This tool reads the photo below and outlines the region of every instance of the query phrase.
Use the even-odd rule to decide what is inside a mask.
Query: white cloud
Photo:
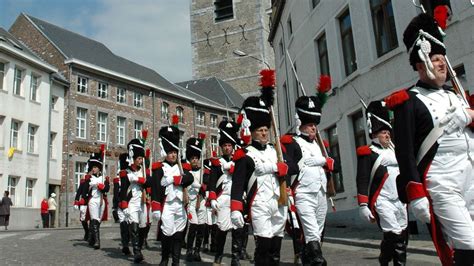
[[[113,0],[103,0],[100,7],[92,15],[89,21],[93,34],[91,38],[103,43],[116,54],[142,65],[153,69],[170,81],[176,82],[191,79],[191,55],[190,32],[189,0],[142,0],[138,1],[128,0],[117,1]]]

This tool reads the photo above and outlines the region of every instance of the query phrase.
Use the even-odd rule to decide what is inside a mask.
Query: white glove
[[[78,205],[74,205],[74,209],[77,210],[79,210],[79,206]]]
[[[128,221],[130,217],[130,214],[128,208],[124,208],[126,209],[122,209],[122,211],[126,220]]]
[[[160,185],[165,187],[173,183],[174,181],[174,180],[173,176],[163,176],[160,183],[162,184]]]
[[[424,223],[430,223],[431,218],[429,204],[427,197],[423,197],[414,200],[410,202],[410,205],[413,213],[418,220]]]
[[[370,223],[376,222],[375,221],[375,219],[370,210],[366,204],[361,204],[359,208],[359,215],[361,219]]]
[[[459,135],[465,127],[471,123],[472,119],[465,109],[462,107],[451,106],[448,110],[450,113],[448,114],[440,120],[440,124],[446,124],[444,131],[448,134],[450,134],[456,131],[459,131]]]
[[[197,182],[193,182],[191,186],[193,187],[191,188],[198,189],[201,187],[201,184]]]
[[[156,222],[160,220],[161,216],[161,211],[157,210],[158,211],[153,211],[152,213],[152,217],[155,222],[156,220]]]
[[[238,228],[243,228],[244,224],[245,224],[244,219],[241,212],[239,211],[232,211],[231,216],[231,218],[232,224]]]
[[[228,161],[230,162],[226,162],[222,163],[222,167],[224,170],[228,170],[232,167],[233,163],[232,161]]]
[[[263,163],[256,164],[255,169],[255,173],[258,175],[271,174],[277,172],[277,167],[276,163],[267,162],[263,162]]]
[[[304,163],[305,165],[310,167],[317,166],[324,166],[326,164],[326,160],[323,156],[319,157],[312,156],[305,159],[304,158]]]
[[[217,211],[221,210],[220,209],[217,201],[215,200],[211,200],[210,204],[212,209],[212,210]]]

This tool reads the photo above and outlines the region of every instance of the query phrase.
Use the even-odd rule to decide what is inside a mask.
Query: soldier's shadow
[[[123,254],[120,247],[115,247],[117,248],[101,248],[101,252],[102,250],[105,254],[107,256],[111,258],[118,259],[122,259],[127,260],[131,262],[133,262],[133,254],[129,255],[128,256]]]

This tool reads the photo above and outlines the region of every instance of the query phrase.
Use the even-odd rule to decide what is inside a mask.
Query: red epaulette
[[[117,177],[113,179],[113,183],[115,184],[118,184],[120,180],[120,179],[121,178]]]
[[[162,168],[163,165],[162,162],[158,161],[154,162],[153,162],[152,166],[152,170],[154,170]]]
[[[357,148],[357,155],[359,156],[363,156],[370,155],[372,151],[371,150],[369,147],[370,146],[364,145],[366,146],[361,146]]]
[[[91,175],[87,174],[88,175],[84,175],[86,176],[84,177],[86,181],[90,179],[91,177]]]
[[[392,109],[403,103],[409,99],[409,96],[406,89],[404,89],[393,93],[385,98],[384,100],[388,109]]]
[[[293,137],[294,136],[290,135],[286,134],[288,135],[284,135],[280,138],[280,142],[283,144],[289,144],[293,142]]]
[[[191,164],[187,163],[182,163],[183,170],[191,171],[192,169]]]
[[[239,148],[241,149],[236,150],[233,155],[232,160],[235,162],[245,157],[246,155],[246,153],[244,149],[243,148]]]
[[[211,164],[216,167],[219,167],[221,165],[220,162],[219,158],[215,157],[211,158],[210,157]]]
[[[126,177],[127,175],[127,171],[125,170],[121,170],[119,173],[119,177]]]
[[[84,177],[83,179],[80,179],[80,184],[84,183],[86,181]]]

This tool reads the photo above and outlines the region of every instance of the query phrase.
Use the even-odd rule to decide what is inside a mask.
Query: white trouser
[[[103,213],[105,209],[105,204],[104,200],[100,197],[91,197],[88,204],[89,208],[90,219],[92,220],[96,220],[101,221]]]
[[[287,206],[278,206],[278,197],[275,196],[267,201],[262,201],[254,200],[254,201],[251,207],[251,215],[253,231],[255,236],[270,238],[277,236],[278,237],[283,237],[285,224],[287,217]]]
[[[432,208],[440,224],[446,240],[449,245],[454,249],[459,249],[474,250],[474,213],[469,211],[474,209],[472,199],[473,195],[468,195],[468,193],[473,193],[473,167],[472,162],[465,153],[461,154],[455,154],[449,153],[438,153],[433,160],[426,177],[426,184],[429,195],[432,201]]]
[[[392,200],[379,196],[375,204],[375,210],[379,217],[379,223],[381,228],[383,232],[392,232],[396,234],[401,234],[402,231],[406,229],[408,222],[407,212],[406,205],[398,200]]]
[[[188,213],[190,214],[191,218],[189,222],[192,224],[205,224],[207,220],[207,212],[205,204],[205,199],[204,199],[200,196],[199,195],[200,200],[199,209],[200,210],[196,211],[197,198],[194,198],[196,199],[190,201],[188,209]]]
[[[165,236],[171,236],[177,232],[180,232],[184,230],[187,222],[187,217],[184,206],[182,201],[176,198],[171,201],[164,204],[161,219],[162,223],[160,228]]]
[[[146,205],[139,200],[135,200],[132,198],[129,203],[128,206],[129,216],[130,214],[128,221],[130,223],[138,223],[140,228],[142,228],[146,227],[147,220],[147,216]]]
[[[230,202],[230,195],[226,195],[222,194],[217,199],[217,201],[219,209],[217,212],[217,219],[216,223],[218,227],[221,231],[227,231],[233,229],[234,227],[231,221]]]
[[[81,222],[86,221],[86,215],[88,206],[86,205],[81,205],[79,208],[80,220]]]
[[[213,211],[211,207],[206,207],[206,224],[208,225],[212,225],[216,224],[217,218],[216,219],[216,215],[213,214]]]
[[[295,198],[295,203],[300,222],[302,227],[305,239],[305,243],[312,241],[320,242],[323,230],[326,217],[327,209],[327,203],[326,194],[322,188],[317,192],[309,193],[296,193]]]

